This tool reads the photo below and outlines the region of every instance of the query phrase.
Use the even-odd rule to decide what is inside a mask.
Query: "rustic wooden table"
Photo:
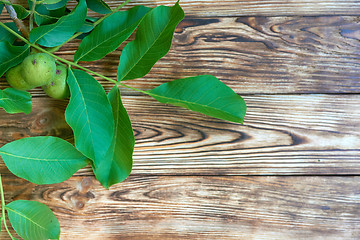
[[[158,62],[145,78],[132,81],[132,85],[142,89],[148,89],[174,79],[202,74],[213,74],[244,97],[249,107],[244,126],[211,118],[176,107],[162,105],[149,97],[123,89],[124,103],[131,117],[136,135],[133,173],[126,181],[106,190],[96,182],[89,168],[82,169],[75,176],[61,184],[38,186],[11,175],[2,162],[0,170],[5,184],[6,200],[29,199],[41,201],[51,207],[60,221],[62,230],[61,239],[261,239],[360,239],[360,22],[360,1],[354,0],[270,0],[266,1],[228,0],[224,1],[206,0],[182,0],[181,4],[187,16],[177,29],[172,48],[165,58]],[[26,136],[51,135],[60,136],[71,141],[72,133],[63,116],[67,102],[50,100],[38,88],[34,93],[34,108],[31,114],[10,115],[0,110],[0,145]],[[82,64],[115,79],[120,51],[116,51],[100,62]],[[134,0],[129,6],[141,4],[149,6],[174,4],[175,0]],[[79,42],[74,42],[58,53],[69,60]],[[106,1],[112,6],[118,5],[120,1]],[[112,86],[100,80],[107,90]],[[2,77],[1,88],[8,86]]]

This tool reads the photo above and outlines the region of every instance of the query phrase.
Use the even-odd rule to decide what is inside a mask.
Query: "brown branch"
[[[23,36],[27,39],[29,38],[29,31],[28,29],[21,20],[17,18],[17,14],[15,10],[12,5],[5,4],[5,7],[7,11],[8,12],[10,17],[16,25]]]

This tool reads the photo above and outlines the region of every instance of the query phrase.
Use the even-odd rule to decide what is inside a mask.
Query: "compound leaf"
[[[46,205],[36,201],[22,200],[18,200],[11,202],[5,206],[11,224],[17,234],[25,240],[40,240],[55,239],[59,239],[60,235],[60,226],[59,222],[54,214],[49,207],[46,206]]]
[[[89,162],[86,157],[76,150],[74,146],[66,141],[60,138],[48,136],[41,136],[39,137],[35,137],[23,138],[9,143],[0,148],[0,154],[9,170],[17,176],[25,179],[36,184],[49,184],[58,183],[66,180],[72,176],[78,170],[86,166]]]
[[[38,27],[33,29],[30,33],[29,40],[33,43],[37,42],[39,44],[46,47],[54,47],[59,45],[63,43],[67,40],[76,32],[82,27],[85,21],[87,11],[86,0],[80,0],[77,6],[69,14],[62,17],[55,23]]]
[[[89,8],[93,11],[102,14],[107,14],[112,12],[109,6],[102,0],[86,0],[88,8]]]
[[[209,75],[201,75],[201,76],[179,79],[161,85],[149,91],[148,94],[157,100],[162,103],[183,107],[210,116],[217,118],[234,122],[242,123],[246,112],[246,105],[243,99],[230,88],[213,76]]]
[[[127,11],[120,11],[113,14],[108,17],[98,25],[95,28],[88,36],[84,38],[75,54],[75,61],[92,61],[100,59],[120,46],[121,43],[129,37],[139,24],[145,15],[151,9],[144,6],[137,6]]]
[[[0,41],[0,77],[9,69],[21,63],[25,57],[29,55],[30,50],[30,46],[29,45],[19,46],[14,46],[10,44],[10,43],[6,41],[2,41],[1,43]]]
[[[65,112],[65,117],[66,121],[73,130],[74,134],[76,148],[86,156],[94,161],[94,164],[97,165],[97,161],[100,161],[110,147],[114,133],[114,120],[111,105],[102,86],[91,76],[85,72],[80,70],[75,70],[69,69],[68,74],[67,82],[69,86],[71,95],[70,100]]]
[[[175,28],[184,17],[184,13],[178,2],[173,7],[161,6],[157,7],[149,12],[140,23],[136,34],[136,38],[125,46],[122,52],[117,73],[117,77],[118,81],[134,79],[145,76],[149,72],[153,65],[169,51],[171,44]]]
[[[115,124],[113,140],[111,146],[99,164],[93,168],[96,177],[105,188],[108,188],[112,185],[120,182],[126,179],[130,175],[132,168],[132,155],[133,153],[135,140],[133,131],[129,117],[122,103],[119,89],[115,86],[107,95],[112,106],[114,121]]]
[[[4,109],[7,112],[11,114],[25,112],[23,113],[28,114],[31,112],[32,108],[31,94],[25,91],[21,91],[13,88],[7,88],[3,90],[0,90],[0,107]]]

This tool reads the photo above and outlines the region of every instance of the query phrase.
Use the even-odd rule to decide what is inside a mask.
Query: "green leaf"
[[[59,18],[63,16],[68,14],[68,12],[66,10],[66,6],[64,5],[63,7],[54,9],[55,10],[48,10],[50,9],[46,8],[46,5],[38,4],[36,7],[36,12],[41,14],[46,15],[53,17]],[[32,4],[33,3],[29,3],[30,7]]]
[[[59,18],[67,14],[65,11],[66,10],[66,6],[64,5],[63,7],[53,10],[48,10],[45,5],[41,4],[37,4],[35,10],[34,19],[36,24],[39,26],[46,24],[49,24],[54,23],[59,20]],[[32,3],[34,3],[30,0],[28,0],[29,8],[32,8]]]
[[[14,4],[10,4],[12,5],[14,9],[17,14],[17,18],[19,19],[23,19],[27,17],[30,13],[30,11],[29,11],[22,6],[20,5]],[[0,3],[0,13],[2,13],[4,6],[4,4]]]
[[[46,47],[54,47],[59,45],[63,43],[67,40],[77,31],[81,28],[85,21],[87,11],[86,0],[80,0],[78,5],[76,7],[71,13],[60,18],[56,23],[42,26],[35,28],[30,33],[29,41],[33,43],[37,42],[39,44]]]
[[[14,46],[10,44],[10,43],[6,41],[2,41],[1,43],[0,41],[0,77],[9,69],[21,63],[25,57],[29,55],[30,50],[30,46],[29,45],[19,46]]]
[[[98,19],[99,21],[99,18],[87,16],[86,19],[87,20],[93,23],[97,21]]]
[[[64,8],[66,8],[66,3],[70,0],[61,0],[56,3],[54,4],[45,4],[44,6],[49,10],[54,10]]]
[[[21,91],[16,89],[11,88],[7,88],[3,90],[0,90],[0,107],[5,109],[4,110],[7,112],[11,114],[25,112],[23,113],[28,114],[31,112],[32,108],[31,94],[25,91]]]
[[[87,33],[93,30],[94,28],[94,27],[93,23],[85,21],[85,22],[81,28],[80,28],[79,32],[86,33]]]
[[[15,36],[6,29],[1,26],[0,27],[0,42],[3,41],[9,41],[7,42],[13,43],[16,39],[17,37]],[[20,34],[15,23],[13,22],[6,22],[5,25],[13,30],[19,34]]]
[[[59,239],[60,235],[60,226],[59,222],[54,214],[49,207],[46,206],[46,205],[36,201],[22,200],[18,200],[11,202],[5,206],[11,224],[17,234],[25,240],[40,240],[55,239]]]
[[[43,0],[42,4],[55,4],[62,1],[63,0]]]
[[[54,23],[59,20],[59,18],[50,16],[48,15],[36,13],[35,12],[34,17],[35,23],[39,26],[43,25],[50,24]]]
[[[112,12],[109,6],[102,0],[86,0],[88,8],[89,8],[93,11],[102,14],[107,14]]]
[[[75,54],[74,61],[92,61],[100,59],[120,46],[121,43],[129,37],[139,24],[142,19],[143,19],[144,15],[150,11],[150,8],[142,6],[137,6],[127,11],[123,11],[117,12],[113,14],[108,17],[97,26],[95,28],[86,38],[84,38]]]
[[[71,177],[74,173],[88,164],[87,158],[77,151],[73,145],[60,138],[48,136],[41,136],[39,137],[35,137],[23,138],[9,143],[0,148],[0,154],[9,170],[17,176],[25,179],[36,184],[49,184],[58,183],[66,180]]]
[[[140,24],[137,31],[135,40],[127,44],[124,48],[121,55],[117,75],[117,81],[133,79],[145,76],[149,72],[153,65],[169,51],[171,44],[174,31],[179,22],[184,18],[184,13],[177,2],[173,7],[160,6],[155,8],[146,15]]]
[[[135,142],[134,135],[129,117],[122,103],[119,89],[116,86],[109,92],[108,97],[112,107],[115,125],[113,141],[107,153],[98,164],[97,166],[93,168],[96,177],[105,188],[108,188],[112,185],[120,182],[124,180],[129,176],[132,169],[132,156]]]
[[[23,6],[15,4],[12,4],[13,7],[17,14],[17,18],[21,19],[25,19],[30,13],[30,11],[23,7]]]
[[[84,25],[80,28],[79,32],[81,32],[83,33],[75,38],[78,39],[83,39],[91,33],[91,32],[94,28],[94,24],[93,24],[96,20],[94,22],[94,18],[88,17],[87,17],[85,22]]]
[[[160,102],[182,107],[217,118],[234,122],[243,123],[244,118],[246,111],[246,105],[243,99],[230,88],[213,76],[209,75],[203,75],[194,77],[175,80],[161,85],[149,91],[148,94]]]
[[[66,121],[73,130],[74,134],[76,148],[86,156],[95,161],[95,166],[99,160],[100,161],[110,147],[112,141],[114,130],[114,123],[111,105],[102,86],[90,75],[80,70],[75,70],[69,69],[68,74],[67,82],[69,86],[71,95],[70,100],[65,112],[65,117]]]

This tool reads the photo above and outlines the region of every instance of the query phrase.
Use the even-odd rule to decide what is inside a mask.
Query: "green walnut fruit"
[[[67,76],[67,69],[63,66],[57,66],[56,69],[56,73],[53,79],[46,85],[42,86],[43,89],[47,95],[53,98],[58,99],[65,99],[69,97],[70,95],[69,88],[66,82]]]
[[[22,65],[21,74],[25,81],[29,84],[37,87],[48,84],[52,80],[55,75],[56,71],[56,66],[55,62],[53,58],[47,54],[43,53],[38,53],[27,56],[21,64]]]
[[[24,79],[21,74],[22,66],[21,64],[18,65],[8,70],[6,74],[6,79],[10,85],[12,87],[19,90],[29,90],[34,88],[35,86],[28,84]]]

